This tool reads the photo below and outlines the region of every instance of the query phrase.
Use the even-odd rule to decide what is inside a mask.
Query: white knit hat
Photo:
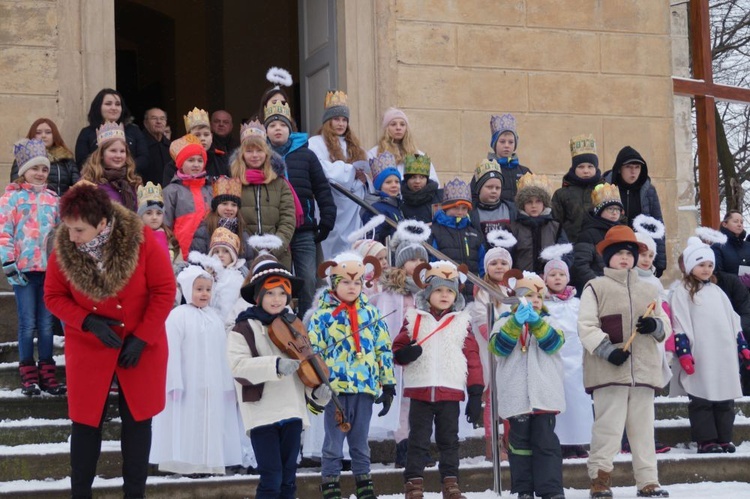
[[[709,261],[715,264],[715,256],[711,247],[703,243],[698,237],[693,236],[688,239],[687,246],[682,254],[685,271],[686,274],[690,274],[693,268],[702,262]]]

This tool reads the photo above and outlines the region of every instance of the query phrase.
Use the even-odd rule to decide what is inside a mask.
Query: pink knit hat
[[[557,259],[554,259],[547,262],[544,268],[544,277],[545,283],[547,277],[552,270],[559,270],[563,271],[570,281],[570,274],[569,269],[567,264],[561,260]]]
[[[375,240],[367,239],[359,239],[352,244],[352,249],[356,252],[362,257],[369,256],[375,256],[383,250],[387,248],[379,242]]]
[[[383,118],[382,125],[383,129],[387,128],[390,122],[397,118],[401,118],[406,122],[406,126],[409,127],[409,122],[407,117],[405,113],[401,110],[395,107],[391,107],[385,111]]]

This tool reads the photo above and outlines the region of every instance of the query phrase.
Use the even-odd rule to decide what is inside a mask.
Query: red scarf
[[[352,303],[350,304],[342,301],[338,307],[333,312],[332,316],[334,317],[338,315],[341,311],[346,310],[348,314],[356,353],[360,353],[361,349],[358,320],[358,314],[356,305]]]
[[[208,207],[204,200],[202,190],[206,181],[205,175],[199,178],[187,178],[182,180],[182,185],[190,191],[195,209],[190,213],[185,214],[176,218],[174,222],[174,234],[179,243],[183,258],[187,261],[190,248],[194,235],[206,214]]]

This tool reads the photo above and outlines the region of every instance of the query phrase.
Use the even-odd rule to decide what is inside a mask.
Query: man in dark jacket
[[[663,222],[663,218],[658,195],[648,176],[648,166],[640,153],[630,146],[625,146],[619,151],[612,169],[604,175],[605,181],[618,186],[623,207],[625,220],[632,227],[633,220],[640,214],[645,214]],[[656,277],[661,277],[667,265],[665,239],[655,239],[657,246],[657,256],[654,263]]]
[[[334,226],[336,217],[336,207],[327,178],[317,157],[307,146],[307,133],[292,132],[295,128],[292,121],[290,108],[286,103],[267,106],[264,115],[268,140],[273,150],[283,157],[286,163],[288,179],[296,193],[302,207],[304,218],[303,224],[297,228],[291,241],[291,251],[295,275],[303,279],[304,283],[298,297],[298,315],[302,318],[312,304],[316,286],[316,272],[318,259],[322,260],[322,252],[319,245],[328,235]],[[319,220],[315,216],[316,203],[319,211]]]
[[[143,124],[145,129],[144,136],[149,158],[147,170],[137,172],[142,178],[144,184],[149,181],[163,186],[164,168],[171,160],[169,149],[170,141],[164,134],[167,124],[167,113],[161,109],[155,107],[149,109],[145,112]]]
[[[233,120],[231,114],[224,110],[216,110],[211,115],[211,132],[213,136],[213,140],[217,149],[224,152],[229,156],[239,145],[239,141],[232,135],[233,127]]]

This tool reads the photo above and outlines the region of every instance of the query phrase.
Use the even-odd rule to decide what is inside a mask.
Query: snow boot
[[[374,492],[373,482],[370,474],[364,474],[355,476],[355,480],[356,494],[357,499],[378,499]]]
[[[591,480],[590,494],[590,498],[593,499],[609,498],[613,497],[611,489],[611,474],[602,470],[598,470],[597,477]]]
[[[341,490],[339,481],[337,477],[324,477],[323,482],[320,487],[322,494],[323,499],[341,499]]]
[[[424,493],[423,478],[411,478],[405,483],[404,487],[405,495],[405,499],[423,499]]]
[[[728,443],[721,443],[719,444],[722,448],[725,453],[735,453],[736,449],[735,445],[731,442],[726,442]]]
[[[637,492],[637,497],[669,497],[669,492],[661,488],[658,484],[649,484],[642,489]]]
[[[38,369],[33,360],[19,363],[19,372],[21,377],[22,393],[27,396],[38,395],[42,392],[39,387],[39,374]]]
[[[458,486],[458,481],[457,477],[445,477],[442,481],[442,499],[467,499],[461,492]]]
[[[709,441],[707,442],[699,443],[697,453],[702,454],[723,453],[724,449],[717,443],[713,441]]]
[[[39,360],[38,367],[40,385],[40,389],[52,395],[62,395],[66,394],[67,390],[66,386],[58,382],[56,378],[56,363],[52,360]]]

